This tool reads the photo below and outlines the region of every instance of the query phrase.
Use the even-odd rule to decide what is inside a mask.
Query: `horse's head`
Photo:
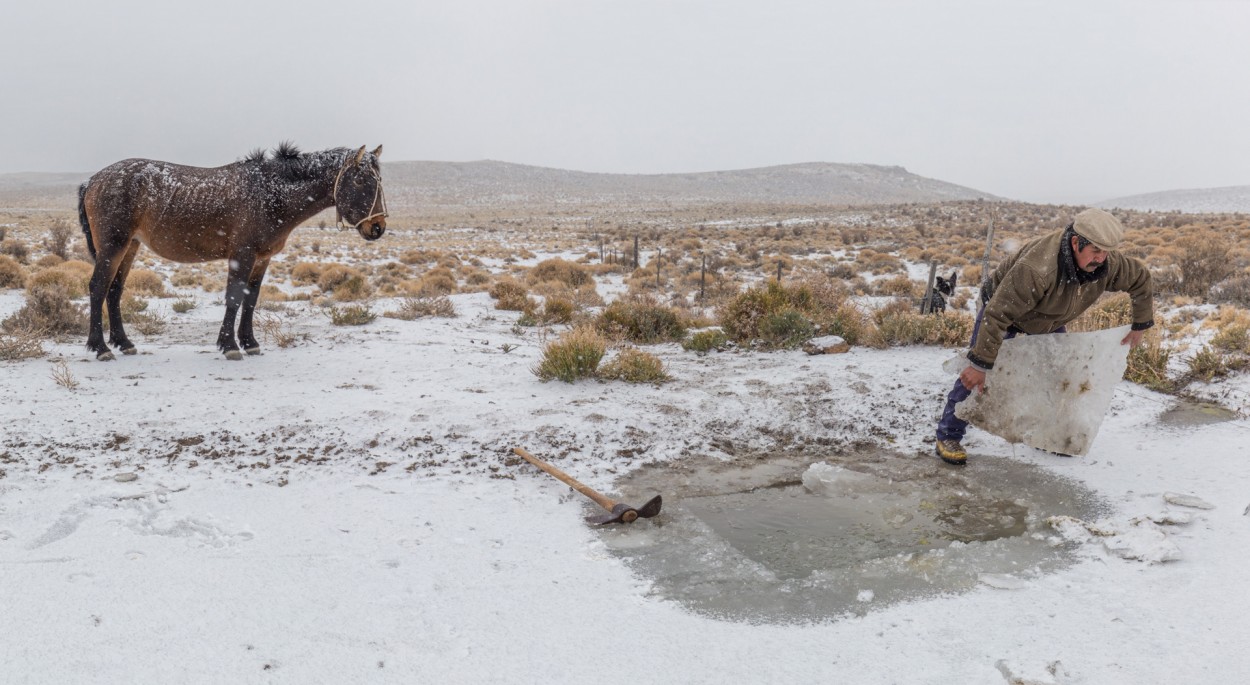
[[[333,193],[333,198],[340,220],[345,221],[358,231],[365,240],[376,240],[385,233],[387,212],[380,174],[379,160],[382,148],[380,144],[373,152],[367,154],[364,145],[355,153],[347,156],[336,178]]]

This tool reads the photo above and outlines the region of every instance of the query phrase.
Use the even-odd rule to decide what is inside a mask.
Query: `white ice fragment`
[[[811,465],[802,477],[802,482],[805,488],[813,494],[829,496],[843,496],[856,494],[864,488],[856,486],[864,485],[872,477],[823,462],[819,462]]]
[[[874,591],[870,589],[866,589],[864,590],[860,590],[857,595],[857,601],[865,603],[870,602],[874,599],[875,595]]]
[[[1191,523],[1193,519],[1193,512],[1167,510],[1152,515],[1148,515],[1148,519],[1153,522],[1160,525],[1185,525]]]
[[[1121,534],[1106,539],[1103,543],[1108,552],[1125,559],[1141,561],[1152,564],[1181,559],[1181,550],[1168,538],[1165,532],[1156,525],[1147,521],[1139,521]]]
[[[137,475],[132,472],[128,472],[124,473],[119,473],[114,476],[114,480],[118,482],[128,482],[133,481],[137,479]]]
[[[1086,542],[1091,538],[1085,522],[1077,518],[1065,515],[1059,515],[1046,518],[1046,523],[1052,527],[1064,541],[1082,543]]]
[[[1210,510],[1215,508],[1213,505],[1198,497],[1194,496],[1171,492],[1166,492],[1163,496],[1165,501],[1174,505],[1206,510]]]
[[[1018,590],[1027,587],[1027,583],[1024,580],[1009,574],[986,573],[982,573],[978,575],[978,580],[982,583],[994,588],[1004,590]]]
[[[960,374],[969,365],[969,361],[962,352],[942,363],[942,367],[943,371],[950,374]]]
[[[1085,455],[1097,433],[1127,364],[1128,346],[1120,344],[1129,326],[1094,332],[1019,336],[1003,342],[994,367],[987,375],[984,392],[974,394],[955,408],[957,416],[1012,443],[1022,443],[1035,448],[1072,455]]]

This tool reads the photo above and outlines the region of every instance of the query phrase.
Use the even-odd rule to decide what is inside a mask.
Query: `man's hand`
[[[971,365],[965,368],[961,373],[959,377],[960,382],[970,391],[975,391],[977,390],[984,391],[984,385],[986,376],[985,372]]]
[[[1143,342],[1144,337],[1146,330],[1132,330],[1122,339],[1121,344],[1126,344],[1131,346],[1131,348],[1135,348]]]

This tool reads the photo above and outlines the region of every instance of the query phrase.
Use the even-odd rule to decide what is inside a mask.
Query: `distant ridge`
[[[865,164],[805,163],[740,170],[668,174],[621,174],[572,171],[495,161],[454,162],[402,161],[383,163],[383,174],[388,202],[393,210],[419,210],[434,206],[532,206],[643,203],[696,204],[728,203],[842,205],[925,203],[953,200],[1002,199],[981,191],[913,174],[902,167]],[[76,189],[91,173],[0,173],[0,206],[71,210],[76,202]]]
[[[388,197],[392,197],[394,184],[410,193],[404,204],[459,204],[465,202],[535,204],[568,203],[572,204],[662,202],[689,204],[733,202],[783,204],[882,204],[1001,198],[977,190],[912,174],[902,167],[861,164],[804,163],[741,170],[659,174],[621,174],[572,171],[494,161],[458,162],[393,162],[384,166]]]
[[[1110,199],[1095,203],[1097,207],[1128,209],[1143,211],[1176,211],[1188,213],[1250,213],[1250,185],[1199,189],[1184,189],[1155,192]]]

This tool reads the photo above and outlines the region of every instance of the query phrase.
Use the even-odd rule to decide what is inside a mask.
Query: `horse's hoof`
[[[227,360],[238,361],[243,359],[243,354],[238,350],[230,350],[225,352],[225,356]]]
[[[133,346],[125,348],[122,348],[121,351],[123,354],[128,356],[137,354],[137,348]]]
[[[97,357],[96,357],[98,361],[111,361],[115,359],[114,354],[110,351],[107,350],[102,352],[97,353]]]
[[[252,356],[257,356],[261,354],[261,347],[251,347],[249,348],[243,348],[247,355]]]

